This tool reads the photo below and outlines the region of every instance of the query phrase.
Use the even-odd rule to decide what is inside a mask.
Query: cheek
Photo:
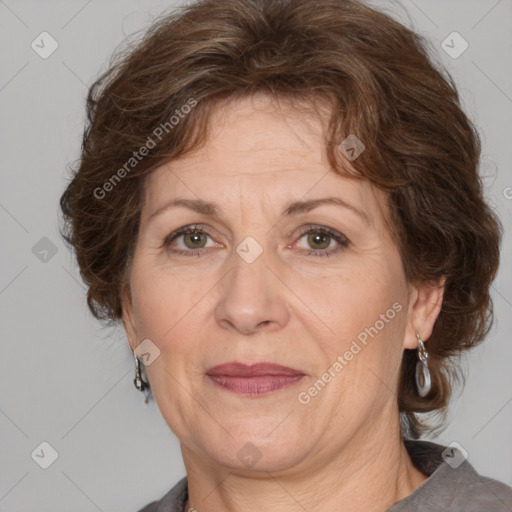
[[[350,394],[372,393],[385,382],[391,387],[401,360],[402,342],[406,324],[407,299],[405,283],[399,260],[391,253],[392,258],[368,258],[353,265],[335,279],[325,281],[313,293],[322,318],[330,330],[329,336],[323,340],[322,349],[331,365],[339,355],[345,355],[342,372],[348,378],[342,386],[351,390]],[[342,385],[339,378],[338,385]]]
[[[146,369],[156,398],[159,393],[164,393],[160,399],[165,401],[166,391],[170,391],[170,396],[179,396],[181,384],[198,375],[198,346],[205,337],[205,322],[211,315],[206,308],[212,308],[208,295],[209,291],[214,291],[216,280],[197,275],[191,278],[160,268],[146,266],[143,272],[133,274],[132,287],[134,312],[139,342],[145,339],[151,340],[159,349],[160,357]]]
[[[388,279],[376,280],[374,275],[364,274],[364,279],[347,279],[341,285],[331,286],[323,296],[324,300],[335,297],[337,302],[329,307],[329,317],[325,316],[325,322],[333,332],[329,337],[324,338],[321,348],[327,363],[322,365],[316,378],[321,378],[323,373],[330,373],[336,375],[316,399],[317,406],[326,410],[333,409],[332,414],[343,424],[355,426],[361,418],[378,410],[394,396],[392,391],[395,387],[401,360],[403,334],[405,327],[405,306],[400,288]]]
[[[202,298],[211,287],[202,276],[196,276],[192,281],[188,277],[186,281],[175,272],[161,268],[147,266],[139,270],[135,267],[132,276],[132,289],[134,309],[139,336],[153,337],[162,344],[184,325],[194,325],[193,317],[200,311]]]
[[[354,265],[334,278],[324,280],[320,285],[316,285],[310,295],[322,317],[326,319],[326,323],[331,326],[335,335],[343,335],[342,339],[347,339],[347,335],[354,336],[377,321],[395,302],[399,302],[403,307],[404,289],[401,283],[401,276],[384,267],[381,262],[362,262],[358,265]],[[395,310],[389,313],[394,317]]]

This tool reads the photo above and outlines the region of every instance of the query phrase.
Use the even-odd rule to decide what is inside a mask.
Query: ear
[[[137,332],[133,314],[133,310],[130,287],[126,283],[121,294],[122,312],[122,319],[128,342],[132,351],[133,352],[139,343],[138,342]]]
[[[404,348],[409,349],[414,349],[418,347],[417,333],[423,341],[428,340],[432,333],[435,322],[441,310],[444,292],[445,276],[438,280],[425,282],[413,288],[410,297],[408,318],[404,342]]]

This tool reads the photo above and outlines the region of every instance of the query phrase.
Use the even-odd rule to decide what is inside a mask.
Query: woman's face
[[[124,305],[124,323],[132,350],[144,340],[151,357],[146,369],[158,407],[187,454],[233,470],[283,471],[325,463],[333,455],[356,447],[379,429],[397,425],[396,391],[403,348],[416,348],[415,331],[427,338],[431,331],[416,310],[417,291],[407,285],[398,251],[383,220],[383,196],[367,182],[341,177],[330,169],[323,150],[323,123],[319,115],[297,111],[283,100],[280,110],[264,95],[222,106],[213,117],[211,136],[204,147],[154,171],[148,182],[130,280],[132,300]],[[256,377],[211,376],[213,367],[229,362],[278,364],[294,369],[297,375]],[[173,235],[177,230],[188,226],[201,231]],[[215,216],[204,204],[214,204]],[[184,201],[172,207],[169,202]]]

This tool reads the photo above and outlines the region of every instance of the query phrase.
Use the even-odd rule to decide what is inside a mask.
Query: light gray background
[[[0,511],[132,511],[161,496],[185,474],[178,442],[163,420],[154,401],[145,406],[142,395],[133,386],[133,359],[122,330],[107,330],[91,317],[86,307],[84,291],[75,266],[58,233],[58,201],[65,185],[66,165],[78,157],[84,118],[84,100],[87,88],[105,65],[115,47],[128,35],[140,29],[174,3],[159,1],[40,1],[0,0],[0,34],[2,46],[0,93],[2,169],[0,195],[0,221],[2,236],[0,287],[1,328],[0,389]],[[469,376],[463,393],[455,396],[446,431],[435,441],[446,444],[457,440],[469,453],[469,459],[479,472],[512,485],[512,340],[512,289],[510,228],[512,219],[511,127],[512,101],[512,0],[402,0],[400,4],[374,0],[374,5],[391,7],[403,21],[428,37],[459,86],[466,109],[483,134],[484,152],[483,168],[489,199],[505,223],[502,267],[493,289],[497,322],[487,341],[465,360]],[[42,31],[48,31],[60,46],[48,59],[42,59],[30,46]],[[447,55],[440,43],[455,30],[469,43],[469,48],[456,60]],[[43,440],[51,444],[59,454],[57,460],[45,471],[30,456]],[[32,253],[32,247],[44,236],[56,245],[57,253],[43,263]]]

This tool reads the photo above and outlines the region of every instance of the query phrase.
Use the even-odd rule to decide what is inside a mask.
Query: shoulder
[[[477,480],[478,480],[474,487],[475,491],[473,495],[476,500],[479,497],[484,498],[481,504],[490,504],[495,503],[498,508],[486,508],[487,512],[500,511],[512,511],[512,488],[504,483],[488,477],[482,476],[476,473]]]
[[[460,511],[469,512],[480,512],[484,510],[487,512],[508,512],[512,511],[512,488],[501,482],[481,475],[476,472],[469,463],[465,462],[467,466],[461,475],[461,478],[450,478],[449,473],[446,477],[446,481],[445,485],[449,488],[447,495],[451,501],[450,506],[447,510],[456,512]]]
[[[488,512],[512,512],[512,487],[493,479],[479,474],[465,458],[461,451],[456,448],[446,447],[427,441],[406,441],[406,446],[413,463],[428,476],[427,480],[420,485],[413,493],[390,508],[389,512],[425,511],[438,510],[453,512],[480,512],[484,510]]]
[[[159,500],[151,502],[137,512],[183,512],[184,507],[188,497],[187,477],[184,477]]]
[[[156,501],[154,501],[148,504],[143,508],[138,511],[139,512],[156,512],[160,500]]]

